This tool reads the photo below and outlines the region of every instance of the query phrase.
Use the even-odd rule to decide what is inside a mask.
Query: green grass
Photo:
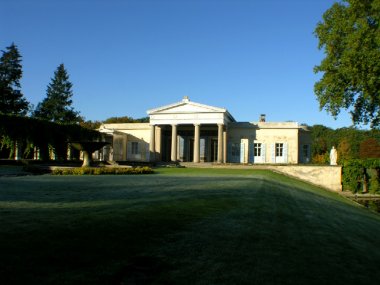
[[[0,177],[0,284],[227,284],[377,284],[380,277],[379,265],[380,261],[379,239],[380,235],[380,216],[365,209],[338,195],[296,180],[264,170],[248,170],[161,168],[152,175],[108,176],[40,176]]]

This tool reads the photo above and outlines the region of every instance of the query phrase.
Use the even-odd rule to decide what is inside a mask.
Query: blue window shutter
[[[283,150],[284,162],[287,163],[288,163],[288,143],[283,143]]]
[[[265,163],[266,161],[266,146],[263,142],[261,145],[261,153],[262,163]]]
[[[244,163],[245,153],[245,145],[246,144],[242,143],[240,145],[240,163]]]
[[[249,161],[250,163],[254,163],[254,144],[252,140],[250,143],[249,141]]]
[[[274,163],[275,163],[275,144],[271,144],[271,162]]]

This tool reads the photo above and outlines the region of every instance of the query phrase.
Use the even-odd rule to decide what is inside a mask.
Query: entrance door
[[[218,143],[217,139],[211,139],[211,162],[216,162],[217,160],[218,144]]]
[[[187,161],[192,162],[193,162],[194,156],[194,139],[190,138],[192,139],[189,139],[188,154],[188,156]]]
[[[163,136],[162,141],[162,151],[161,155],[162,157],[162,161],[167,162],[169,162],[171,159],[171,138],[166,136]]]

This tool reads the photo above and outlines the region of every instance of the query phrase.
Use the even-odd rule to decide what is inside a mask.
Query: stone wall
[[[186,167],[203,168],[218,168],[241,169],[265,169],[269,170],[290,176],[295,178],[324,188],[329,190],[338,192],[342,190],[342,166],[330,166],[295,165],[268,165],[264,164],[250,165],[233,163],[231,164],[199,163],[191,163],[193,162],[183,163],[182,161],[181,165]]]
[[[311,183],[328,189],[334,191],[342,191],[342,183],[341,179],[342,167],[340,166],[318,166],[296,165],[287,165],[282,166],[278,165],[279,166],[268,166],[268,168],[273,170]]]

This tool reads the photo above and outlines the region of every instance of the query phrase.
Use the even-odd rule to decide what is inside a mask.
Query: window
[[[309,147],[311,146],[307,145],[303,145],[302,148],[302,153],[304,161],[305,162],[309,162]]]
[[[254,156],[257,157],[261,156],[262,147],[261,143],[254,143]]]
[[[132,142],[131,147],[131,153],[133,154],[137,154],[139,153],[138,146],[138,142]]]
[[[276,157],[281,157],[283,156],[284,144],[282,143],[276,143],[275,146]]]
[[[238,143],[232,143],[231,148],[231,155],[234,156],[240,156],[240,144]]]

